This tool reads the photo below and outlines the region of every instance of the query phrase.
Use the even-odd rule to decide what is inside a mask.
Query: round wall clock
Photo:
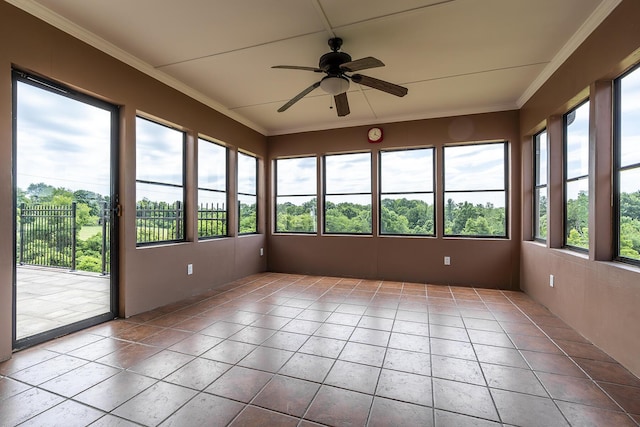
[[[383,132],[381,128],[377,127],[373,127],[368,130],[367,136],[370,143],[378,143],[382,141],[383,139]]]

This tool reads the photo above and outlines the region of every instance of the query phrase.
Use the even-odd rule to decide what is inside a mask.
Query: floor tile
[[[288,317],[283,317],[271,315],[264,315],[251,324],[251,326],[270,329],[277,330],[289,323],[292,319]]]
[[[126,369],[144,360],[161,351],[161,348],[141,344],[133,343],[98,359],[97,362],[120,368]]]
[[[3,400],[0,406],[0,419],[3,425],[13,426],[23,422],[59,404],[65,400],[61,397],[46,391],[36,388],[30,388],[23,392]]]
[[[591,343],[584,343],[572,341],[565,341],[557,339],[555,341],[558,345],[563,350],[570,356],[579,358],[609,362],[616,362],[611,357]]]
[[[320,322],[324,322],[331,314],[331,310],[328,309],[329,304],[316,303],[309,307],[311,308],[305,310],[296,317],[297,319],[313,321]],[[312,309],[315,305],[319,309]],[[339,304],[330,304],[330,306],[337,305]]]
[[[251,326],[248,326],[233,335],[229,337],[229,340],[237,341],[251,344],[256,345],[260,345],[275,333],[277,331],[270,329]]]
[[[548,395],[541,383],[531,370],[498,365],[482,364],[482,369],[489,387],[505,390],[534,395],[547,398]]]
[[[220,321],[200,331],[201,334],[212,336],[220,338],[227,338],[241,330],[246,326],[240,324],[222,321]]]
[[[429,406],[433,406],[431,381],[431,377],[402,372],[383,369],[381,373],[375,393],[378,396],[420,405]]]
[[[377,330],[384,331],[391,331],[394,323],[393,319],[389,319],[378,317],[366,316],[362,316],[357,326],[360,328],[364,328]]]
[[[435,325],[440,325],[453,327],[464,328],[464,323],[461,317],[456,315],[455,316],[451,315],[439,314],[431,312],[429,314],[429,323]]]
[[[285,350],[292,351],[296,351],[306,342],[309,337],[308,335],[299,334],[290,332],[282,331],[278,331],[263,343],[264,346],[269,347]]]
[[[363,393],[373,394],[375,390],[380,368],[337,360],[325,380],[325,384],[347,389]]]
[[[476,360],[476,354],[471,344],[466,342],[448,340],[433,338],[431,338],[431,350],[432,354],[472,360]]]
[[[499,420],[492,398],[489,392],[488,388],[480,386],[451,381],[437,378],[433,378],[433,387],[434,407],[440,409],[476,417],[497,421]]]
[[[450,412],[437,409],[434,411],[435,415],[435,426],[438,427],[500,427],[502,424],[488,420]]]
[[[508,348],[515,348],[514,344],[513,344],[508,335],[502,332],[498,332],[477,330],[468,330],[470,341],[474,344],[482,344],[486,345],[503,347]]]
[[[0,377],[0,402],[11,397],[15,395],[23,392],[32,387],[28,385],[20,382],[19,382],[7,377]]]
[[[586,376],[582,370],[569,358],[564,355],[540,353],[538,352],[522,351],[521,353],[534,371],[541,372],[545,372],[571,376],[586,378]]]
[[[338,356],[346,344],[346,341],[329,338],[312,336],[307,341],[299,350],[299,352],[313,354],[319,356],[334,358],[338,357]]]
[[[348,342],[339,357],[340,360],[380,367],[382,366],[385,355],[386,349],[382,347],[365,344],[350,342]]]
[[[223,397],[249,403],[253,398],[272,377],[273,374],[243,367],[237,366],[232,368],[220,377],[205,390],[208,393],[214,394]]]
[[[341,426],[365,426],[373,398],[373,396],[356,392],[323,385],[316,396],[304,417],[306,419],[328,425]]]
[[[116,368],[101,364],[91,362],[81,366],[80,367],[48,381],[40,385],[41,388],[67,397],[71,397],[98,384],[103,381],[121,372],[121,369]]]
[[[437,338],[469,342],[469,336],[466,329],[462,328],[454,327],[432,324],[430,327],[430,336]]]
[[[390,336],[390,332],[380,330],[368,329],[357,327],[349,339],[352,342],[357,342],[365,344],[375,345],[379,346],[386,347],[389,341]]]
[[[105,411],[109,412],[139,393],[155,384],[157,380],[130,372],[124,371],[94,386],[74,397],[75,400]]]
[[[407,426],[422,426],[426,427],[433,426],[433,409],[428,407],[387,399],[379,397],[375,397],[367,426],[372,427]]]
[[[104,339],[104,337],[84,332],[80,332],[56,339],[45,344],[44,348],[60,353],[67,353],[98,341]]]
[[[158,379],[161,379],[165,377],[188,363],[194,359],[193,356],[191,356],[167,350],[164,350],[132,366],[129,370],[136,373]]]
[[[349,339],[355,328],[352,326],[350,326],[326,323],[321,326],[314,332],[314,336],[344,340]]]
[[[577,358],[572,359],[595,380],[604,382],[631,386],[640,387],[640,379],[619,364],[616,363],[594,360],[583,359]]]
[[[497,347],[478,344],[473,344],[477,357],[480,362],[502,365],[527,369],[529,367],[526,362],[520,354],[519,351],[511,348]]]
[[[602,382],[598,382],[599,385],[628,412],[636,415],[640,415],[640,387],[635,387],[623,385],[613,384]]]
[[[424,353],[430,353],[430,341],[429,337],[417,336],[415,335],[403,334],[392,332],[389,343],[389,347],[402,350],[412,351]]]
[[[169,350],[194,356],[199,356],[224,340],[224,339],[201,334],[194,334],[168,348]]]
[[[232,365],[217,361],[201,358],[197,358],[183,366],[165,378],[164,381],[178,385],[198,390],[202,390],[209,385],[232,367]]]
[[[298,425],[298,419],[282,414],[277,413],[269,410],[252,406],[247,406],[230,425],[230,427],[246,427],[271,426],[294,427]]]
[[[432,373],[433,377],[446,379],[479,385],[486,386],[486,383],[482,371],[478,362],[469,360],[454,358],[443,356],[433,355],[431,360],[432,366]]]
[[[291,332],[301,334],[312,335],[322,324],[321,322],[317,322],[313,321],[300,319],[298,318],[289,321],[286,325],[281,328],[281,331]]]
[[[81,359],[66,355],[60,355],[22,370],[10,374],[10,378],[32,385],[37,385],[57,377],[88,363],[86,360]]]
[[[202,357],[227,363],[235,364],[245,357],[245,356],[258,347],[251,344],[226,340],[201,355]]]
[[[499,322],[492,320],[481,319],[471,318],[465,318],[464,323],[465,327],[470,330],[478,330],[496,332],[504,332]]]
[[[113,415],[107,414],[102,417],[93,423],[92,422],[91,427],[137,427],[140,425]]]
[[[92,423],[102,417],[104,413],[95,409],[70,400],[68,400],[30,419],[20,426],[29,426],[38,427],[45,426],[52,427],[56,426],[65,427],[83,427]]]
[[[402,310],[397,310],[396,320],[409,321],[421,323],[429,323],[429,318],[427,313],[423,312],[408,311]]]
[[[289,376],[316,382],[322,382],[334,364],[335,360],[310,354],[296,353],[288,360],[278,373]]]
[[[582,405],[568,402],[556,401],[557,404],[561,411],[572,426],[589,427],[611,426],[622,427],[637,427],[630,417],[621,412],[613,411],[595,407]]]
[[[558,354],[562,354],[562,352],[555,343],[546,337],[523,335],[512,334],[508,336],[518,349],[538,352]]]
[[[128,342],[110,338],[103,338],[102,339],[69,352],[69,355],[87,360],[94,361],[109,354],[126,347],[131,344]]]
[[[565,401],[598,407],[606,409],[616,410],[619,407],[589,379],[578,378],[548,373],[538,373],[539,378],[548,391],[552,398]]]
[[[259,347],[252,352],[239,362],[239,365],[242,366],[276,373],[289,359],[293,354],[293,352],[267,347]]]
[[[543,427],[554,426],[569,426],[562,414],[557,408],[551,399],[528,395],[508,391],[491,389],[491,391],[497,408],[503,423],[520,426]]]
[[[113,411],[113,414],[145,425],[158,425],[169,416],[197,394],[196,391],[172,384],[159,382],[131,399]]]
[[[169,347],[191,336],[192,333],[184,331],[173,329],[167,329],[162,332],[151,336],[140,341],[142,343],[155,346],[164,348]]]
[[[253,400],[251,404],[301,418],[320,387],[320,384],[289,377],[281,376],[275,376]]]
[[[411,373],[423,375],[431,375],[431,355],[427,354],[389,348],[387,351],[383,366],[386,369],[396,370]]]
[[[225,426],[244,408],[244,404],[239,403],[225,398],[204,393],[200,393],[179,409],[161,424],[162,427],[172,427],[195,426],[204,425],[214,427],[221,427]]]

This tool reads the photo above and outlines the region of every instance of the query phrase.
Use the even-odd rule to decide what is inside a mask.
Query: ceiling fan
[[[408,92],[407,88],[388,82],[360,74],[347,74],[362,70],[385,66],[383,62],[373,57],[367,57],[354,60],[346,53],[339,51],[344,41],[338,37],[327,40],[332,51],[321,56],[318,67],[282,65],[273,66],[272,68],[301,70],[327,74],[322,79],[305,89],[277,110],[283,112],[312,91],[319,87],[334,97],[337,113],[340,117],[348,115],[350,111],[346,92],[349,88],[350,80],[355,83],[363,85],[400,97],[405,96]]]

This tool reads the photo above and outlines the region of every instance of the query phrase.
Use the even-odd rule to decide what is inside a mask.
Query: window
[[[589,244],[588,226],[589,218],[589,102],[586,102],[564,115],[565,170],[565,245],[569,247],[589,250]]]
[[[156,123],[141,117],[136,117],[136,196],[137,244],[173,241],[180,241],[184,239],[184,156],[185,134],[180,131],[161,124]]]
[[[315,233],[317,228],[317,170],[315,157],[280,159],[275,160],[276,180],[276,232],[297,233]]]
[[[198,145],[198,238],[204,238],[226,236],[227,232],[227,148],[199,137]]]
[[[616,82],[617,121],[616,126],[616,163],[617,167],[616,176],[617,249],[617,255],[622,260],[640,264],[640,68],[636,68],[620,78]]]
[[[548,202],[547,183],[548,159],[548,151],[547,132],[544,130],[534,136],[534,214],[533,219],[534,233],[534,238],[538,240],[546,241],[547,235],[547,206]]]
[[[507,189],[507,142],[500,142],[444,147],[444,191],[445,236],[493,237],[507,237],[507,217],[506,206],[508,198]]]
[[[324,177],[325,181],[324,206],[325,211],[324,220],[324,233],[361,234],[372,234],[371,189],[371,153],[354,153],[345,154],[328,155],[324,157]]]
[[[250,155],[238,151],[238,165],[237,169],[238,183],[238,218],[239,234],[257,233],[257,185],[258,159]]]
[[[429,148],[388,151],[380,151],[380,234],[409,235],[434,235],[434,148]]]

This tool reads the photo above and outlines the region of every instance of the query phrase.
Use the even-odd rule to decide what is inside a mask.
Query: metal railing
[[[224,205],[220,206],[219,204],[214,205],[212,203],[211,206],[208,204],[200,204],[198,211],[198,237],[202,238],[223,236],[227,236],[227,212]]]
[[[19,265],[30,265],[68,268],[76,271],[78,258],[83,255],[82,249],[78,247],[78,238],[77,203],[73,202],[69,205],[58,205],[43,203],[20,203],[17,213],[17,261]],[[108,203],[104,201],[98,220],[102,228],[100,255],[100,261],[101,273],[105,275],[109,273],[110,269],[109,255],[110,211]]]

